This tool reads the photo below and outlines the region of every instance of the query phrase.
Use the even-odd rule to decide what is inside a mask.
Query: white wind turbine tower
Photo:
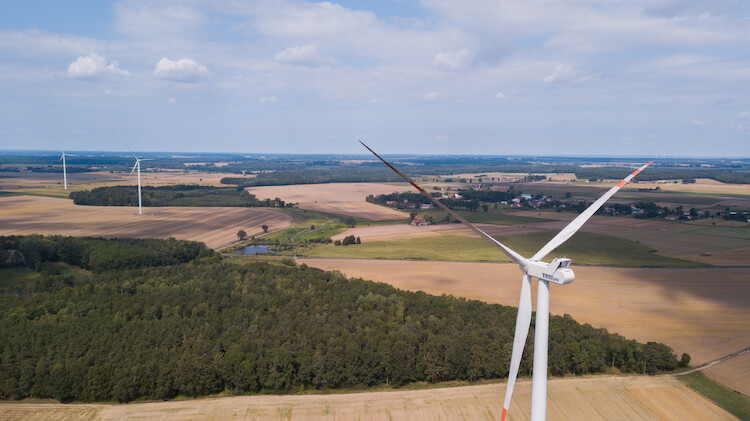
[[[67,190],[67,183],[66,166],[66,162],[65,157],[66,159],[66,154],[61,150],[62,155],[60,159],[62,162],[64,178],[64,189]]]
[[[131,150],[131,153],[136,160],[136,162],[133,167],[130,174],[132,176],[133,172],[137,169],[138,186],[138,197],[139,215],[142,214],[142,209],[141,186],[141,180],[140,173],[141,167],[140,163],[143,161],[147,161],[152,159],[139,159]]]
[[[556,257],[550,264],[542,261],[545,256],[573,236],[579,229],[606,201],[635,176],[654,161],[643,165],[613,187],[584,211],[562,230],[530,259],[527,259],[495,239],[454,212],[396,169],[366,145],[360,141],[374,155],[438,206],[489,241],[519,265],[523,275],[507,387],[501,420],[505,421],[507,414],[524,347],[530,326],[531,312],[531,278],[538,278],[538,285],[532,382],[531,421],[541,421],[546,419],[547,371],[549,320],[549,282],[564,285],[574,281],[574,273],[569,267],[571,259]]]

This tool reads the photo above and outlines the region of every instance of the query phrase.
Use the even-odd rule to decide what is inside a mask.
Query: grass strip
[[[690,374],[678,376],[677,378],[689,387],[715,403],[741,420],[750,421],[750,398],[740,393],[727,388],[711,380],[699,372],[695,372]]]

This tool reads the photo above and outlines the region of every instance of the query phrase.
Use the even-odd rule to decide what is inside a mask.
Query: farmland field
[[[319,246],[303,252],[305,256],[316,257],[333,257],[398,259],[506,262],[510,260],[481,238],[458,235],[449,235],[453,231],[442,231],[445,235],[427,236],[368,242],[359,245],[343,247],[329,245]],[[615,237],[585,232],[580,232],[565,244],[555,251],[555,255],[571,257],[578,264],[600,265],[676,267],[687,266],[700,266],[704,264],[662,256],[653,253],[651,249],[635,242]],[[555,232],[547,230],[495,237],[500,241],[523,255],[531,256],[554,236]]]
[[[62,195],[67,198],[68,192],[98,187],[120,185],[137,185],[137,179],[126,172],[114,172],[102,171],[100,172],[72,173],[68,174],[68,191],[63,189],[62,173],[34,173],[30,172],[12,173],[5,173],[0,176],[0,189],[13,190],[21,189],[27,191]],[[193,184],[219,186],[223,186],[219,180],[227,174],[192,171],[188,172],[175,170],[148,171],[145,167],[141,174],[141,182],[143,186],[159,186],[177,184]]]
[[[278,197],[288,203],[298,203],[299,208],[363,218],[373,220],[388,220],[408,218],[408,213],[366,202],[365,200],[368,195],[376,195],[396,192],[411,191],[412,187],[405,184],[367,183],[330,183],[326,184],[249,187],[247,191],[261,199]]]
[[[721,384],[746,395],[750,397],[750,352],[713,365],[702,372],[702,373],[713,380]]]
[[[576,281],[569,285],[551,288],[550,312],[554,315],[570,314],[579,322],[592,324],[643,342],[652,341],[664,342],[679,353],[690,352],[693,365],[704,363],[750,346],[750,287],[745,268],[683,268],[679,269],[645,268],[621,268],[574,266]],[[335,259],[297,259],[301,263],[327,270],[339,270],[346,275],[387,283],[399,288],[414,291],[423,291],[434,295],[446,294],[517,307],[520,288],[520,272],[515,264],[455,262],[428,262],[393,260]],[[532,282],[532,293],[536,291],[536,282]]]
[[[656,219],[640,219],[625,217],[612,217],[595,215],[582,227],[581,231],[628,239],[658,250],[661,255],[721,266],[740,266],[748,264],[746,251],[750,246],[747,230],[739,228],[673,222]],[[548,219],[561,219],[556,222],[535,224],[536,227],[559,230],[577,215],[570,213],[547,212],[542,214]],[[536,215],[538,212],[522,211],[520,215]]]
[[[292,217],[276,211],[254,208],[164,207],[144,208],[143,215],[138,215],[136,207],[103,207],[74,205],[70,200],[45,197],[23,196],[0,197],[0,231],[5,235],[21,235],[30,234],[140,238],[152,237],[157,238],[174,237],[180,239],[201,241],[211,248],[236,241],[236,234],[241,228],[250,235],[262,232],[261,226],[265,224],[274,229],[285,227],[291,224]]]
[[[320,395],[261,396],[246,396],[116,405],[13,403],[0,404],[0,418],[11,420],[117,420],[128,419],[205,420],[233,419],[244,420],[275,419],[294,420],[348,420],[357,419],[380,420],[405,419],[444,420],[493,420],[499,418],[505,383],[432,389]],[[637,376],[619,377],[598,376],[581,378],[551,379],[548,385],[548,420],[663,420],[708,419],[736,420],[735,417],[672,377],[666,376],[653,377]],[[529,419],[531,382],[527,379],[517,381],[509,413],[511,419]]]

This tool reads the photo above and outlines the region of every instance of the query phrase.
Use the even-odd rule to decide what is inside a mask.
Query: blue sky
[[[140,151],[295,153],[361,153],[358,136],[383,153],[692,156],[750,156],[750,7],[745,0],[579,0],[566,2],[547,0],[401,0],[321,2],[282,0],[87,1],[52,0],[44,1],[4,1],[0,15],[0,149],[125,150],[125,142]]]

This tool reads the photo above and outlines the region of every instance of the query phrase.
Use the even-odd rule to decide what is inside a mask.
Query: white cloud
[[[701,46],[731,42],[742,45],[747,36],[746,13],[714,13],[710,2],[697,2],[693,13],[679,13],[657,16],[649,13],[648,9],[658,2],[643,0],[590,0],[571,2],[546,0],[504,1],[468,0],[458,2],[451,0],[422,0],[421,5],[432,10],[449,22],[464,28],[468,28],[488,39],[511,46],[517,40],[523,40],[531,37],[547,41],[543,44],[551,49],[583,52],[598,51],[613,51],[643,47],[647,48]],[[670,0],[661,0],[662,5]]]
[[[452,51],[467,47],[472,48],[478,43],[473,36],[459,28],[433,25],[404,25],[397,19],[380,19],[370,10],[356,10],[331,2],[314,2],[279,0],[225,3],[226,12],[250,16],[248,27],[267,39],[284,42],[288,45],[302,45],[313,44],[325,49],[328,55],[384,60],[395,63],[430,63],[440,51]]]
[[[99,55],[91,52],[88,56],[80,56],[70,64],[67,70],[68,77],[82,79],[87,79],[94,78],[103,74],[114,74],[128,76],[129,72],[120,69],[116,60],[108,63],[105,57]]]
[[[279,99],[275,96],[268,96],[270,97],[265,97],[259,98],[259,102],[263,103],[272,102],[277,102],[278,100]]]
[[[204,15],[197,7],[191,7],[190,2],[150,1],[126,0],[115,3],[114,14],[115,20],[114,27],[117,32],[131,38],[148,40],[149,44],[167,41],[171,44],[193,38],[201,33],[206,20]]]
[[[580,73],[570,67],[559,65],[557,65],[553,73],[543,79],[543,83],[553,83],[576,84],[585,82],[594,78],[594,75]]]
[[[311,67],[319,67],[336,63],[332,59],[323,57],[318,51],[317,47],[313,44],[310,44],[302,46],[288,48],[276,54],[273,58],[276,62],[298,66]]]
[[[171,105],[175,104],[179,101],[175,98],[171,98],[167,100],[167,103]]]
[[[750,119],[750,112],[741,112],[738,116],[738,118],[743,119]]]
[[[437,53],[433,61],[433,65],[446,70],[457,70],[468,66],[474,58],[474,54],[467,48],[463,48],[455,51],[446,51]]]
[[[205,66],[189,58],[185,58],[178,60],[171,60],[165,57],[157,63],[153,72],[153,76],[160,79],[189,83],[196,83],[209,78],[211,74]]]
[[[690,126],[699,127],[703,126],[707,126],[709,123],[705,121],[696,119],[697,120],[693,120],[690,124]]]
[[[428,94],[422,99],[425,101],[433,101],[437,100],[439,96],[437,93],[433,92],[432,92]]]
[[[494,95],[494,99],[503,99],[507,98],[505,94],[501,92],[499,92]]]

